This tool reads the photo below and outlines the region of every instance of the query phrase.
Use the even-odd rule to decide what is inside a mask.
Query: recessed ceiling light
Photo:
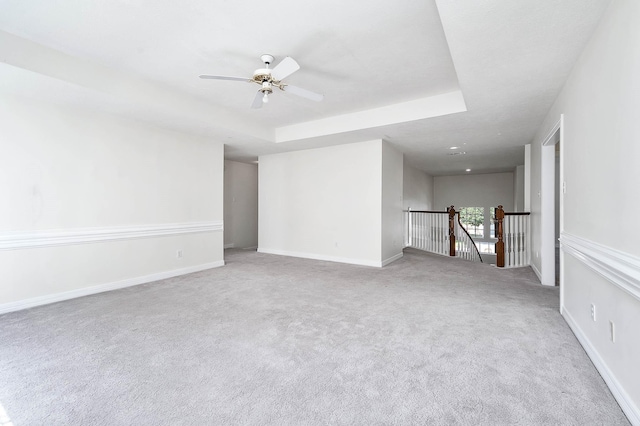
[[[470,172],[472,170],[468,168],[467,170],[466,168],[466,172]]]
[[[452,146],[448,149],[453,150],[458,149],[460,148],[456,146]]]

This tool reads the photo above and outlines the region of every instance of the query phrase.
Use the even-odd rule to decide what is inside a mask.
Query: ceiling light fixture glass
[[[458,149],[460,148],[456,146],[452,146],[448,149],[453,150]]]
[[[264,95],[262,99],[263,101],[263,103],[268,103],[269,99],[268,98],[268,93],[266,92],[264,92]]]

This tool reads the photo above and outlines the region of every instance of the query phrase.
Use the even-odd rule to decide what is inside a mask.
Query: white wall
[[[473,237],[475,242],[488,242],[492,243],[496,241],[490,233],[491,225],[491,208],[500,205],[507,211],[513,211],[514,201],[514,172],[501,173],[481,174],[472,175],[438,176],[434,177],[434,192],[435,210],[443,210],[452,205],[458,210],[462,207],[484,207],[484,238]],[[495,255],[489,254],[482,254],[483,261],[489,263],[496,263]]]
[[[383,143],[380,139],[366,142],[262,156],[259,159],[259,251],[270,253],[375,266],[382,266],[382,229]],[[392,159],[388,165],[395,163]]]
[[[542,140],[538,143],[533,143],[530,150],[531,154],[530,205],[530,220],[532,233],[531,238],[531,265],[540,280],[542,276],[541,271],[542,271],[540,251],[542,244],[542,236],[540,231],[542,228],[542,200],[541,196],[542,170]],[[544,149],[551,149],[548,146]]]
[[[382,223],[381,227],[382,237],[382,263],[386,264],[402,256],[402,252],[404,245],[404,228],[403,201],[403,155],[392,147],[388,142],[382,142]]]
[[[432,210],[434,198],[433,191],[433,177],[422,171],[410,165],[405,160],[403,168],[403,210],[410,208],[413,210]]]
[[[472,175],[438,176],[434,177],[434,210],[445,210],[448,206],[453,205],[457,208],[462,207],[484,207],[488,208],[502,205],[506,211],[513,211],[514,199],[513,172],[497,173]]]
[[[7,311],[223,264],[222,258],[222,180],[223,146],[200,137],[189,136],[103,114],[74,110],[0,95],[0,114],[3,118],[0,134],[0,277],[0,312]]]
[[[540,208],[537,192],[541,190],[543,149],[542,143],[562,114],[564,118],[562,132],[562,165],[566,189],[561,236],[564,264],[561,274],[561,309],[564,316],[632,422],[640,425],[640,370],[637,363],[640,358],[640,340],[638,332],[640,315],[640,229],[630,225],[640,209],[640,199],[637,195],[640,182],[640,80],[640,2],[633,0],[616,0],[611,5],[575,66],[560,95],[538,132],[532,145],[532,204],[537,216],[534,222],[534,250],[545,250],[541,243]],[[610,339],[610,320],[615,324],[615,342]],[[591,318],[591,304],[596,306],[596,321]]]
[[[249,164],[225,160],[224,166],[224,248],[244,248],[257,247],[258,243],[258,166],[254,164]]]
[[[524,208],[525,171],[525,165],[520,165],[515,168],[514,173],[514,211],[518,212],[522,212],[526,211]]]

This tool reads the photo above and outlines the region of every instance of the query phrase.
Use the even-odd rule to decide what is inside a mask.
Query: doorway
[[[563,229],[563,156],[562,132],[563,116],[561,115],[560,120],[556,123],[543,143],[542,149],[541,180],[541,266],[542,284],[550,286],[562,286],[563,259],[560,248],[559,239]]]

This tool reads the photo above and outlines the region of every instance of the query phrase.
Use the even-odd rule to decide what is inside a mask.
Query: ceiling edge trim
[[[466,105],[461,90],[447,93],[358,112],[345,114],[281,127],[275,129],[275,142],[279,143],[330,135],[396,124],[436,117],[467,111]]]

